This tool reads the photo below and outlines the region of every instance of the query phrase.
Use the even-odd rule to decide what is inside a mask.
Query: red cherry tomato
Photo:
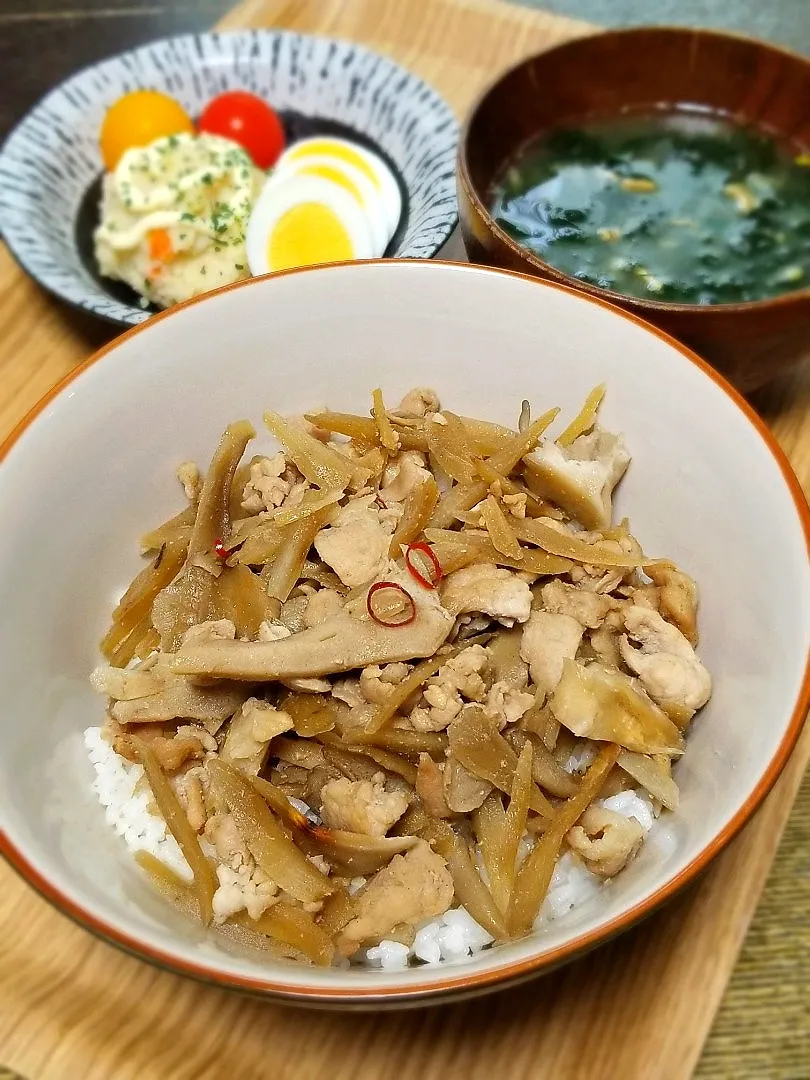
[[[283,152],[285,141],[283,126],[278,116],[268,104],[254,94],[244,91],[231,91],[222,94],[211,100],[202,112],[198,124],[198,131],[228,138],[240,144],[251,156],[258,168],[269,169]]]

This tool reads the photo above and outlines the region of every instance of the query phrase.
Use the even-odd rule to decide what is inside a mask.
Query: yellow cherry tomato
[[[179,103],[168,95],[152,90],[139,90],[127,94],[114,103],[106,113],[100,132],[100,147],[105,168],[109,171],[114,170],[122,155],[131,147],[144,146],[159,138],[181,133],[194,133],[194,123]]]

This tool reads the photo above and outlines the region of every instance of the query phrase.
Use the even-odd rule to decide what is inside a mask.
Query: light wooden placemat
[[[688,1080],[694,1069],[757,903],[810,753],[809,728],[760,814],[696,885],[638,928],[576,964],[523,987],[473,1002],[426,1011],[375,1015],[312,1013],[247,999],[160,972],[97,941],[54,912],[6,868],[0,868],[0,1061],[34,1080],[316,1080],[513,1080],[547,1076],[567,1080]],[[433,83],[461,115],[482,87],[501,69],[532,52],[592,29],[581,23],[488,0],[249,0],[224,19],[223,27],[282,26],[361,41],[397,59]],[[109,331],[45,297],[0,248],[0,439],[50,386],[110,335]],[[806,487],[810,486],[810,366],[762,393],[757,401]],[[794,1071],[783,1076],[798,1080],[810,1074]]]

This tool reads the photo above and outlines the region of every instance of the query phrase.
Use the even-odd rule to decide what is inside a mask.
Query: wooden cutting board
[[[686,1080],[691,1076],[749,924],[810,753],[810,727],[759,815],[695,886],[641,926],[574,965],[518,989],[456,1006],[385,1015],[314,1013],[250,1000],[158,971],[89,936],[53,911],[7,868],[0,868],[0,1062],[35,1080],[315,1080],[516,1080],[545,1076],[566,1080]],[[584,24],[490,0],[247,0],[223,21],[222,27],[278,26],[354,39],[389,55],[432,82],[460,115],[495,73],[529,53],[594,29]],[[0,248],[0,439],[47,388],[110,335],[108,330],[48,299]],[[810,366],[760,393],[755,404],[767,418],[807,489],[810,485]]]

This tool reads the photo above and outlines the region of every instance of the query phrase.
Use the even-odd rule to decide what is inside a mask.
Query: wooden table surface
[[[691,1076],[749,924],[810,754],[809,727],[776,787],[753,822],[695,885],[641,926],[582,961],[533,984],[477,1001],[425,1011],[379,1015],[312,1013],[243,998],[158,971],[94,939],[54,912],[6,868],[0,869],[0,1061],[34,1080],[199,1080],[219,1078],[291,1080],[373,1080],[395,1075],[403,1080],[521,1078],[547,1075],[570,1080],[686,1080]],[[520,57],[590,28],[564,19],[484,0],[248,0],[224,20],[226,26],[280,25],[356,39],[391,55],[434,83],[460,115],[491,75]],[[0,248],[0,439],[49,386],[110,336],[109,330],[46,297]],[[759,394],[755,402],[787,452],[806,490],[810,487],[810,368],[806,365]],[[802,1080],[810,1075],[799,1066],[779,1080]]]

